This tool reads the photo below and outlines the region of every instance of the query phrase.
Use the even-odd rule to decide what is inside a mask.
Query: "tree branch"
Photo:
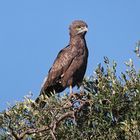
[[[71,118],[75,120],[76,120],[75,116],[76,116],[75,114],[79,112],[82,108],[84,105],[89,104],[89,101],[88,101],[84,99],[82,99],[83,95],[81,95],[81,96],[76,93],[72,95],[68,98],[68,99],[63,105],[63,106],[59,108],[61,112],[64,109],[69,109],[76,103],[74,102],[79,102],[79,106],[73,110],[65,113],[58,117],[57,118],[57,114],[49,125],[39,128],[28,128],[23,132],[20,133],[20,134],[13,129],[11,123],[12,125],[12,119],[10,115],[6,114],[6,115],[9,119],[10,120],[9,125],[9,127],[8,127],[13,137],[17,140],[23,139],[25,136],[26,135],[37,134],[41,132],[50,131],[50,135],[51,135],[53,140],[56,140],[56,135],[55,137],[56,131],[56,130],[61,122],[67,118]],[[57,110],[55,109],[53,108],[53,110]],[[57,109],[58,111],[58,108]]]

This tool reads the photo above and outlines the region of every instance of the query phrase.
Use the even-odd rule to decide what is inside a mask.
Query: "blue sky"
[[[68,27],[71,22],[76,19],[81,19],[87,22],[89,29],[86,38],[89,50],[89,57],[88,66],[86,74],[88,76],[92,75],[98,63],[103,62],[103,57],[108,56],[111,60],[115,60],[118,64],[118,74],[125,69],[124,62],[131,58],[134,60],[136,68],[139,69],[140,65],[133,52],[136,43],[140,38],[140,17],[139,19],[140,10],[139,6],[140,2],[139,0],[118,0],[114,1],[110,0],[89,0],[85,1],[77,0],[40,0],[26,0],[22,1],[16,0],[6,0],[4,1],[0,1],[0,111],[7,107],[7,102],[13,103],[17,100],[22,100],[24,95],[27,95],[31,90],[34,94],[33,98],[37,97],[43,80],[52,64],[59,50],[66,46],[69,41]]]

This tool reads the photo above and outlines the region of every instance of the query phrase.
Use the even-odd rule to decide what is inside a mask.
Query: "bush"
[[[100,63],[96,70],[94,75],[84,79],[83,82],[84,87],[84,91],[79,93],[68,94],[64,94],[64,96],[53,95],[52,97],[46,99],[46,104],[45,108],[41,109],[38,105],[34,103],[34,109],[32,106],[33,102],[30,96],[26,96],[24,102],[20,102],[4,111],[0,113],[0,140],[15,140],[23,139],[30,140],[64,140],[62,139],[71,140],[134,140],[138,140],[140,136],[140,71],[136,72],[132,59],[125,63],[128,68],[127,68],[126,72],[122,73],[119,78],[116,73],[116,68],[117,64],[113,61],[110,65],[109,59],[105,56],[104,61],[105,66],[103,67]],[[139,49],[140,43],[138,43],[136,48],[134,52],[135,52],[138,57],[140,57]]]

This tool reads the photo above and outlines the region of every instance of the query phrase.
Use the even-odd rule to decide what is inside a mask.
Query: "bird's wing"
[[[77,50],[77,54],[76,55],[73,59],[65,74],[64,80],[63,78],[64,83],[68,81],[67,80],[74,76],[74,78],[79,79],[77,82],[80,82],[82,80],[85,73],[86,68],[87,64],[88,51],[87,53],[84,49],[81,48]]]
[[[44,85],[44,87],[48,85],[52,85],[54,81],[56,82],[58,80],[62,77],[67,69],[68,69],[76,55],[77,55],[77,51],[70,52],[73,51],[69,48],[71,47],[66,46],[68,47],[66,47],[59,52],[53,64],[53,65],[49,71],[47,79]]]

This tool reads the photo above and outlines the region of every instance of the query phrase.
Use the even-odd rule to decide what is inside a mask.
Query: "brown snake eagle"
[[[84,21],[80,20],[76,20],[74,21],[73,21],[69,28],[69,34],[70,36],[69,45],[62,49],[58,54],[53,64],[48,73],[48,75],[41,89],[41,91],[39,97],[35,100],[37,101],[35,102],[40,104],[40,99],[41,95],[50,95],[50,93],[59,93],[66,89],[68,87],[70,87],[70,92],[72,92],[72,86],[73,88],[76,84],[79,87],[81,84],[86,70],[88,58],[88,49],[86,44],[85,35],[88,30],[88,26],[87,25]],[[43,107],[44,105],[45,104],[40,105]]]

